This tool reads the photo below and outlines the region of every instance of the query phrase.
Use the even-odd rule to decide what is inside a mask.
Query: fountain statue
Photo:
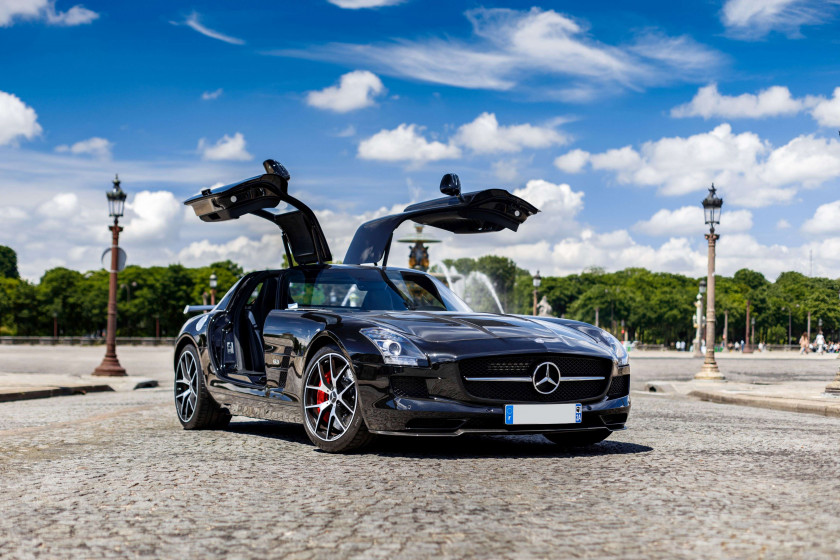
[[[420,270],[426,272],[429,268],[429,261],[428,248],[425,244],[440,243],[439,239],[423,234],[423,225],[417,224],[415,227],[416,234],[396,240],[401,243],[412,243],[409,253],[409,268]]]
[[[538,316],[543,317],[550,317],[554,316],[552,307],[549,303],[545,295],[544,294],[537,306]]]

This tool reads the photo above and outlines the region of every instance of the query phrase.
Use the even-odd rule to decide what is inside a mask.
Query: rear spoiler
[[[211,310],[216,307],[213,305],[186,305],[183,311],[185,315],[198,312],[206,312]]]
[[[503,189],[491,189],[461,194],[459,177],[454,174],[447,174],[442,178],[440,190],[449,196],[408,206],[403,213],[372,220],[359,227],[354,236],[343,262],[349,264],[377,263],[381,260],[386,264],[394,230],[405,221],[409,220],[459,234],[495,232],[507,229],[514,231],[530,216],[540,212],[535,206]]]

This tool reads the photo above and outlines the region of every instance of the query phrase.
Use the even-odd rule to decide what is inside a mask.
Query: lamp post
[[[541,277],[538,270],[533,279],[533,315],[536,316],[537,314],[537,291],[541,284]]]
[[[214,306],[216,305],[216,290],[218,283],[217,277],[215,273],[211,273],[209,278],[210,296],[210,304]]]
[[[706,279],[701,279],[699,283],[698,292],[695,303],[696,311],[695,315],[696,333],[694,343],[694,350],[693,357],[703,357],[703,353],[701,352],[702,330],[702,309],[703,305],[702,301],[702,297],[706,290]]]
[[[715,226],[719,224],[723,200],[716,196],[716,190],[713,183],[706,198],[701,202],[704,209],[705,224],[710,227],[709,233],[704,235],[708,245],[707,281],[708,289],[706,307],[706,350],[704,363],[700,371],[695,375],[695,379],[722,380],[726,378],[721,374],[715,359],[715,328],[716,324],[715,305],[715,272],[716,242],[719,237],[715,232]]]
[[[127,195],[121,188],[118,176],[113,180],[113,189],[106,193],[109,206],[109,216],[114,217],[114,224],[108,228],[112,231],[111,263],[107,320],[106,347],[106,352],[102,362],[91,375],[98,376],[127,376],[126,371],[120,364],[116,354],[116,325],[117,305],[116,301],[117,291],[117,270],[119,266],[119,249],[118,244],[119,234],[123,228],[118,225],[119,218],[123,216],[125,202]]]

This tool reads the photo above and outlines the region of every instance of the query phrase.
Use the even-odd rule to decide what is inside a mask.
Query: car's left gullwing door
[[[247,214],[252,214],[273,222],[281,229],[287,250],[296,263],[303,264],[324,263],[333,260],[328,244],[315,214],[308,206],[288,193],[289,172],[275,160],[265,160],[264,165],[266,173],[240,182],[215,188],[204,189],[198,194],[186,200],[184,204],[191,207],[200,219],[207,222],[215,222],[236,219]],[[295,209],[281,214],[269,211],[282,202]]]

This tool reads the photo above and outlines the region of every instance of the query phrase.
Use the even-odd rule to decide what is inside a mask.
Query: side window
[[[434,285],[426,276],[393,270],[385,272],[388,277],[393,283],[412,303],[415,309],[434,311],[446,311],[447,307],[440,297]]]
[[[288,296],[286,304],[308,305],[309,298],[307,296],[307,284],[304,275],[299,271],[292,271],[287,274],[288,287],[287,290]]]
[[[255,286],[247,301],[246,302],[246,306],[251,307],[255,302],[259,296],[260,293],[264,286],[264,283],[261,283]]]
[[[415,281],[406,279],[406,286],[416,308],[421,309],[446,311],[446,308],[442,301],[425,288],[416,283]]]
[[[298,269],[287,273],[287,294],[286,309],[288,307],[353,308],[361,306],[367,294],[367,285],[363,282],[357,282],[353,276],[338,272],[324,271],[308,275]]]

